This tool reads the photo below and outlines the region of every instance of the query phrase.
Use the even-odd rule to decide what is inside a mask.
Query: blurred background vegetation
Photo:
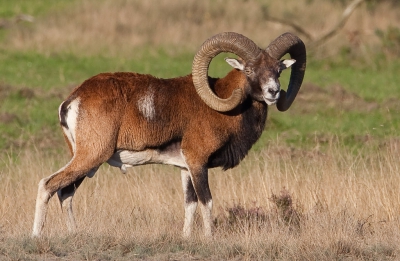
[[[74,87],[90,76],[107,71],[132,71],[151,74],[164,78],[190,74],[193,56],[203,41],[214,34],[224,31],[233,31],[244,34],[253,40],[261,47],[266,47],[270,41],[286,31],[294,32],[304,40],[308,49],[308,67],[304,84],[296,101],[288,112],[280,113],[275,108],[271,108],[265,133],[254,149],[260,148],[271,142],[278,142],[293,147],[324,145],[337,141],[352,149],[370,142],[376,149],[382,144],[398,138],[400,119],[400,75],[400,0],[366,0],[360,2],[345,22],[333,36],[318,44],[314,44],[316,40],[333,30],[340,22],[347,7],[354,1],[344,0],[297,0],[279,1],[257,0],[172,0],[87,0],[77,1],[39,0],[35,1],[15,0],[0,0],[0,146],[3,156],[18,154],[22,150],[34,147],[44,154],[65,149],[63,138],[58,126],[58,106]],[[210,75],[222,77],[231,69],[220,57],[212,63]],[[287,86],[289,71],[282,75],[282,85]]]

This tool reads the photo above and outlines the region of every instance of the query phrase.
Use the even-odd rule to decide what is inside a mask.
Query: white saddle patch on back
[[[147,120],[151,120],[154,119],[155,115],[154,96],[154,89],[149,86],[148,90],[143,96],[138,99],[138,101],[137,105],[139,110]]]
[[[161,149],[149,149],[141,151],[136,151],[122,150],[115,152],[112,157],[106,162],[112,166],[120,168],[123,173],[127,172],[125,168],[139,165],[150,164],[164,164],[171,165],[183,168],[187,168],[186,164],[183,157],[182,158],[180,143],[174,143]]]

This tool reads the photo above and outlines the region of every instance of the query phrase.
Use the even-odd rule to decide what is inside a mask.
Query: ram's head
[[[226,32],[214,36],[204,42],[194,59],[192,68],[193,80],[196,90],[204,102],[210,107],[218,111],[229,111],[233,109],[242,102],[246,95],[242,89],[236,89],[228,99],[222,99],[215,95],[208,85],[208,68],[211,61],[216,55],[222,52],[228,52],[236,54],[240,59],[227,58],[226,61],[234,68],[241,71],[245,74],[250,87],[249,95],[253,98],[260,101],[264,101],[269,105],[277,104],[277,108],[281,111],[286,111],[292,104],[301,86],[304,76],[306,65],[306,52],[304,44],[298,37],[290,33],[283,34],[277,38],[264,50],[260,48],[252,41],[243,35],[231,32]],[[290,81],[287,92],[280,89],[279,77],[282,70],[292,66]],[[292,59],[284,60],[279,60],[288,52]]]

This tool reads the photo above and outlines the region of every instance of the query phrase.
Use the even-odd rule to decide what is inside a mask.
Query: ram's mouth
[[[273,105],[277,103],[276,102],[279,100],[277,99],[264,98],[265,102],[269,105]]]

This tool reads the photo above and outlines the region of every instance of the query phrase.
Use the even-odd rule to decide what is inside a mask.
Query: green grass
[[[270,118],[269,122],[268,131],[265,135],[272,137],[288,133],[294,135],[287,138],[287,141],[294,142],[308,142],[316,136],[326,137],[338,135],[349,141],[352,136],[354,142],[362,142],[362,137],[370,136],[377,138],[383,138],[391,136],[396,136],[399,128],[400,118],[398,113],[390,112],[388,113],[383,110],[378,110],[370,113],[352,112],[343,113],[337,112],[330,114],[321,112],[317,112],[313,115],[295,115],[283,114],[276,111],[270,114]]]
[[[2,98],[0,113],[9,113],[15,115],[16,119],[10,123],[0,125],[0,132],[3,136],[0,147],[9,147],[10,141],[14,139],[41,135],[41,130],[46,129],[52,132],[58,132],[57,115],[57,107],[73,88],[86,79],[100,72],[113,71],[132,71],[151,74],[164,78],[185,75],[190,73],[193,54],[188,53],[169,55],[161,49],[157,51],[142,49],[133,57],[109,57],[99,56],[89,57],[85,56],[79,57],[73,54],[63,53],[48,55],[32,52],[14,52],[6,50],[0,50],[0,59],[4,62],[0,63],[0,82],[12,87],[7,92],[7,96]],[[366,103],[375,103],[377,107],[369,111],[356,108],[345,111],[341,108],[341,100],[334,101],[333,106],[326,107],[324,103],[318,104],[318,97],[312,98],[307,103],[295,101],[293,107],[283,114],[275,109],[271,107],[267,124],[267,131],[257,146],[263,146],[267,140],[274,139],[279,136],[287,142],[293,145],[305,144],[316,137],[339,136],[346,140],[349,145],[362,142],[364,136],[383,138],[396,135],[400,122],[396,101],[400,98],[400,88],[397,89],[399,62],[392,62],[382,69],[364,67],[360,68],[350,67],[346,64],[339,63],[324,67],[321,61],[310,61],[301,93],[308,94],[307,83],[311,83],[329,92],[336,85],[340,86],[347,92],[343,95],[354,95]],[[226,54],[218,55],[216,62],[211,63],[210,72],[212,76],[223,76],[230,68],[222,59]],[[314,110],[305,113],[298,109],[315,103]],[[282,75],[282,86],[287,86],[289,70]],[[29,98],[22,95],[24,89],[33,90],[34,96]],[[389,109],[385,102],[390,99],[394,101]]]
[[[80,83],[87,78],[101,72],[112,71],[134,71],[142,73],[150,73],[159,77],[171,77],[189,74],[192,56],[186,54],[176,57],[168,57],[165,53],[161,51],[156,54],[152,54],[148,51],[144,50],[136,57],[128,58],[96,56],[94,57],[80,57],[70,54],[53,54],[48,56],[33,52],[28,52],[24,53],[18,52],[12,52],[5,50],[0,50],[0,57],[1,60],[0,69],[2,73],[0,76],[0,81],[15,86],[21,86],[38,89],[46,91],[52,89],[59,89],[69,85],[75,85]]]
[[[308,95],[307,99],[297,99],[291,108],[285,113],[278,112],[274,107],[270,108],[266,131],[254,148],[259,149],[272,140],[280,139],[293,146],[304,146],[317,140],[323,144],[333,137],[338,137],[349,146],[361,146],[366,139],[374,139],[383,140],[396,136],[400,124],[399,107],[400,95],[399,80],[400,62],[396,60],[387,60],[380,57],[372,58],[367,62],[351,60],[345,54],[337,57],[320,60],[310,57],[301,94]],[[86,79],[101,72],[130,71],[153,75],[163,78],[175,77],[189,74],[194,53],[178,49],[172,46],[166,46],[160,49],[149,46],[137,48],[132,56],[112,55],[105,50],[100,54],[94,55],[73,53],[61,50],[45,53],[33,50],[15,50],[11,47],[3,45],[0,49],[0,122],[0,149],[25,146],[28,140],[32,140],[31,144],[36,144],[43,140],[61,141],[62,136],[58,128],[57,110],[59,105],[72,89]],[[25,1],[21,0],[11,1],[0,0],[0,18],[10,19],[21,13],[32,15],[40,19],[46,19],[46,15],[63,12],[64,8],[73,8],[76,2],[54,1],[47,0],[37,1]],[[222,58],[232,54],[219,54],[210,66],[210,76],[222,77],[231,69]],[[282,73],[281,82],[283,87],[287,86],[290,70]],[[7,30],[2,30],[0,40],[7,38]],[[310,84],[318,87],[310,88]]]
[[[350,61],[344,62],[332,62],[328,60],[312,61],[309,63],[306,77],[306,81],[312,82],[322,87],[327,88],[333,84],[339,84],[345,87],[345,89],[357,94],[365,100],[370,101],[383,102],[389,98],[400,99],[400,88],[398,88],[400,66],[400,62],[397,60],[389,61],[385,60],[381,61],[376,57],[376,63],[372,64],[353,65]]]
[[[38,1],[16,0],[11,1],[7,0],[0,0],[0,18],[13,18],[17,15],[22,14],[26,14],[34,16],[39,16],[53,10],[61,10],[67,6],[71,4],[71,1],[64,1],[42,0]]]

